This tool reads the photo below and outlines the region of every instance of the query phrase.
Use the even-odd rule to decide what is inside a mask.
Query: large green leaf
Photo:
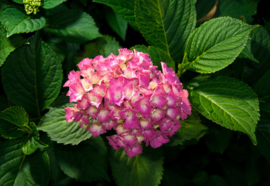
[[[4,88],[5,92],[9,98],[14,104],[22,106],[30,113],[34,115],[40,116],[40,112],[47,108],[51,103],[55,100],[59,93],[62,85],[62,77],[63,77],[61,64],[54,52],[45,43],[40,40],[38,33],[34,36],[29,39],[30,45],[28,46],[23,46],[11,54],[8,58],[5,64],[2,69],[2,81]]]
[[[50,9],[55,7],[64,2],[68,0],[44,0],[42,3],[42,8],[46,9]]]
[[[0,144],[0,185],[5,186],[5,185],[10,186],[8,185],[15,186],[31,186],[35,185],[42,186],[47,186],[49,181],[49,171],[50,167],[49,160],[47,153],[45,152],[38,151],[33,154],[29,156],[24,155],[22,149],[21,150],[22,143],[20,143],[20,140],[8,140]]]
[[[196,15],[195,4],[194,0],[135,0],[135,13],[136,21],[138,25],[140,31],[150,45],[160,48],[167,52],[167,54],[173,58],[175,62],[179,62],[181,56],[183,56],[186,43],[187,39],[195,28],[196,20]]]
[[[261,117],[259,122],[258,125],[256,132],[257,140],[258,138],[258,143],[257,147],[260,153],[266,158],[269,163],[270,161],[270,125],[270,118],[269,113],[263,112],[261,112]]]
[[[259,108],[258,99],[256,95],[251,88],[247,85],[233,78],[225,77],[220,76],[215,78],[200,82],[197,83],[197,86],[193,87],[190,93],[190,101],[193,107],[194,108],[207,118],[226,128],[233,130],[242,132],[248,134],[254,144],[256,144],[256,137],[254,133],[257,122],[259,118]]]
[[[0,68],[3,65],[5,61],[9,54],[13,51],[18,47],[22,45],[25,41],[24,40],[20,35],[16,35],[9,38],[6,37],[6,31],[4,27],[0,24]]]
[[[168,67],[173,68],[175,71],[175,63],[173,59],[164,51],[156,47],[151,46],[147,47],[143,45],[138,45],[131,48],[132,50],[135,49],[137,51],[141,52],[148,53],[153,63],[153,65],[158,66],[161,71],[161,62],[165,62],[166,63]]]
[[[45,18],[39,15],[35,16],[29,16],[27,15],[22,7],[8,6],[7,7],[2,9],[0,12],[0,21],[6,29],[7,31],[7,37],[9,37],[14,34],[23,33],[27,33],[42,29],[45,25],[46,21]]]
[[[55,145],[55,153],[57,161],[63,172],[72,178],[74,178],[79,181],[84,182],[88,182],[100,180],[104,179],[109,181],[110,180],[107,174],[107,148],[104,142],[101,137],[96,137],[83,142],[77,146],[65,145]]]
[[[126,34],[127,28],[127,23],[128,25],[127,21],[126,21],[116,13],[112,10],[110,9],[106,11],[106,18],[108,23],[113,30],[125,41]]]
[[[11,139],[19,138],[25,134],[20,130],[17,129],[27,128],[28,126],[28,122],[29,122],[27,113],[26,112],[22,107],[11,107],[5,110],[0,113],[0,135],[1,135],[6,138]]]
[[[110,156],[109,158],[112,169],[112,174],[118,186],[158,186],[162,178],[163,166],[163,152],[161,148],[155,149],[149,147],[143,149],[143,153],[130,158],[127,156],[123,148],[117,151],[111,148]]]
[[[92,40],[96,38],[101,36],[101,34],[99,33],[94,21],[92,17],[89,15],[87,13],[75,10],[69,10],[67,11],[63,11],[49,18],[48,23],[48,30],[68,42],[75,43],[83,43],[87,41]]]
[[[231,64],[244,48],[245,47],[250,31],[255,27],[246,24],[239,20],[233,18],[227,17],[221,17],[206,22],[194,31],[190,37],[188,41],[183,62],[186,63],[190,62],[189,69],[201,73],[212,73],[222,69]]]
[[[76,145],[85,140],[91,137],[92,135],[90,132],[82,128],[80,128],[80,126],[79,122],[67,122],[65,117],[65,113],[64,106],[63,107],[57,108],[51,108],[49,112],[44,116],[41,123],[38,127],[38,129],[48,133],[48,135],[52,140],[57,142],[58,143],[69,144]]]
[[[126,20],[132,25],[136,27],[137,26],[135,21],[134,10],[134,1],[136,0],[127,0],[129,1],[123,0],[93,0],[93,2],[102,3],[108,6],[109,6],[117,13]]]
[[[242,19],[248,23],[251,24],[253,20],[252,15],[255,15],[257,12],[257,5],[259,1],[255,0],[219,0],[217,7],[216,17],[224,16],[228,16],[239,19]]]
[[[172,146],[179,145],[183,145],[184,142],[200,136],[200,135],[208,129],[206,126],[202,125],[199,117],[196,111],[192,111],[192,115],[189,115],[187,119],[183,121],[180,121],[181,127],[171,138],[171,140],[169,144],[168,145]]]

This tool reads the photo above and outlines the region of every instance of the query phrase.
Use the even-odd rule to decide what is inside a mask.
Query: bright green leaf
[[[29,156],[24,155],[22,149],[21,150],[22,143],[20,143],[20,140],[8,140],[0,144],[0,185],[5,186],[3,185],[22,186],[31,186],[35,185],[42,186],[47,186],[49,181],[49,171],[50,167],[49,160],[47,153],[45,152],[38,151],[33,154]]]
[[[143,153],[130,158],[127,156],[123,148],[117,151],[111,148],[110,157],[110,164],[112,168],[112,174],[118,186],[158,186],[162,178],[163,166],[163,152],[161,148],[155,149],[149,147],[143,149]]]
[[[156,47],[150,46],[147,48],[146,46],[142,45],[138,45],[131,48],[132,50],[135,49],[137,51],[141,52],[148,53],[153,63],[153,65],[158,66],[161,71],[161,62],[165,62],[166,63],[168,67],[173,68],[175,71],[175,63],[173,59],[164,51]]]
[[[49,146],[47,145],[41,141],[40,140],[38,131],[34,122],[30,122],[30,124],[29,125],[32,130],[32,131],[24,140],[22,148],[25,155],[29,155],[33,153],[39,148],[41,150],[45,150],[43,149]]]
[[[181,127],[171,138],[171,140],[169,144],[168,145],[172,146],[179,145],[183,145],[184,142],[200,136],[200,135],[208,129],[206,126],[202,125],[199,117],[197,112],[193,110],[192,113],[192,115],[189,115],[187,119],[183,121],[180,120]]]
[[[51,108],[49,112],[45,115],[41,122],[42,123],[38,126],[38,130],[41,130],[48,133],[48,135],[52,140],[57,142],[58,143],[69,144],[76,145],[85,140],[91,137],[92,135],[90,132],[82,128],[80,128],[80,122],[67,122],[65,117],[65,113],[64,106],[63,107],[57,108]]]
[[[137,26],[135,21],[134,10],[134,1],[136,0],[127,0],[129,1],[123,0],[93,0],[93,2],[102,3],[108,6],[109,6],[117,13],[126,20],[132,25],[135,27]]]
[[[24,40],[20,35],[16,35],[9,38],[6,37],[6,31],[2,25],[0,23],[0,68],[4,63],[9,54],[13,51],[18,47],[22,45],[25,41]]]
[[[127,21],[126,21],[116,13],[110,9],[107,11],[106,12],[106,18],[109,25],[125,42],[126,33],[127,29],[127,23],[128,25]]]
[[[38,34],[37,34],[29,39],[30,45],[21,47],[10,55],[2,69],[2,81],[4,88],[5,92],[7,96],[14,104],[22,106],[31,114],[39,116],[41,111],[45,109],[55,100],[59,93],[62,86],[62,77],[63,77],[61,64],[54,52],[39,38]]]
[[[46,9],[50,9],[55,7],[68,0],[43,0],[42,4],[42,8]]]
[[[101,37],[101,34],[99,33],[94,21],[92,17],[86,13],[74,10],[69,10],[67,11],[63,11],[51,17],[48,21],[48,30],[53,33],[57,36],[67,41],[67,42],[76,43],[82,43]]]
[[[245,47],[242,51],[238,57],[241,58],[245,58],[250,59],[250,60],[255,62],[258,63],[260,62],[256,59],[254,57],[251,50],[251,38],[248,38],[248,40]]]
[[[193,107],[194,108],[207,118],[228,129],[242,132],[248,134],[254,144],[256,144],[255,128],[259,118],[259,105],[257,96],[249,86],[233,78],[219,76],[215,78],[200,82],[191,90],[189,99]]]
[[[217,0],[197,0],[196,5],[197,20],[199,20],[199,19],[204,17],[214,6],[215,5]]]
[[[28,127],[28,122],[29,122],[27,113],[26,112],[22,107],[11,107],[5,110],[0,113],[0,135],[1,135],[6,138],[11,139],[19,138],[20,137],[24,135],[24,133],[20,130],[19,129],[26,127]]]
[[[186,44],[188,38],[192,32],[195,28],[196,21],[196,17],[195,2],[192,0],[177,0],[173,1],[161,0],[163,1],[155,0],[135,0],[135,17],[140,31],[148,43],[153,46],[157,47],[167,52],[167,54],[173,58],[176,63],[180,62],[180,57],[184,55],[184,51]]]
[[[248,38],[250,31],[256,26],[251,26],[246,24],[239,20],[233,18],[225,17],[221,17],[206,22],[194,31],[193,33],[189,38],[185,52],[184,63],[190,62],[189,69],[197,72],[204,73],[212,73],[222,69],[231,64],[244,48]]]
[[[14,34],[23,33],[27,33],[42,29],[45,25],[46,21],[45,18],[39,15],[33,16],[28,16],[25,12],[23,8],[24,7],[12,6],[7,6],[9,7],[3,8],[0,12],[0,21],[6,29],[7,31],[7,37],[9,37]]]
[[[217,11],[215,15],[216,17],[225,16],[229,16],[234,18],[241,19],[244,21],[245,21],[250,24],[251,24],[253,20],[252,16],[256,14],[257,12],[257,7],[258,1],[254,0],[219,0],[217,7]]]
[[[70,177],[82,182],[89,182],[104,179],[109,181],[109,178],[107,174],[107,148],[104,142],[101,137],[96,137],[83,142],[76,146],[66,145],[55,145],[55,154],[59,165],[65,174],[66,174]]]

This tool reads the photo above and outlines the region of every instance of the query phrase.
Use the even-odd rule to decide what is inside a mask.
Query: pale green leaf
[[[185,51],[184,63],[190,62],[189,69],[197,72],[204,73],[212,73],[222,69],[231,64],[244,48],[248,38],[250,31],[256,26],[251,26],[246,24],[239,20],[233,18],[225,17],[221,17],[206,22],[194,31],[193,33],[189,38]]]
[[[13,139],[18,138],[24,135],[24,134],[21,130],[17,130],[28,126],[29,121],[28,116],[25,110],[21,107],[11,107],[5,110],[0,113],[0,135],[2,135],[4,137],[9,139]]]
[[[27,33],[42,29],[45,26],[46,22],[45,18],[40,15],[32,16],[27,15],[24,10],[23,7],[7,6],[9,7],[3,8],[0,12],[0,21],[6,29],[7,31],[7,37],[9,37],[14,34],[23,33]]]
[[[127,156],[123,148],[117,151],[111,148],[110,156],[109,158],[112,169],[112,174],[118,186],[158,186],[162,178],[163,166],[163,152],[161,148],[155,149],[149,147],[143,149],[143,153],[130,158]]]
[[[167,54],[173,58],[176,63],[180,62],[180,57],[184,55],[184,51],[186,44],[188,38],[192,32],[195,28],[196,21],[196,17],[195,2],[192,0],[174,0],[169,1],[165,0],[135,0],[135,16],[138,27],[140,31],[146,40],[149,44],[149,45],[157,47],[167,52]]]
[[[50,9],[55,7],[68,0],[43,0],[42,4],[42,8],[46,9]]]
[[[92,17],[86,13],[74,10],[70,10],[66,11],[63,11],[49,18],[48,22],[48,26],[47,29],[51,32],[55,34],[57,36],[67,41],[67,42],[76,43],[82,43],[101,37],[101,34],[99,33],[94,21]]]
[[[57,142],[58,143],[69,144],[76,145],[85,140],[91,137],[92,135],[90,132],[82,128],[80,128],[80,122],[76,122],[72,121],[73,122],[67,122],[65,116],[65,109],[64,111],[65,106],[58,108],[51,108],[49,112],[45,115],[40,124],[38,127],[38,130],[41,130],[48,133],[48,135],[52,140]],[[69,106],[73,106],[71,105],[66,105],[66,107]]]
[[[225,77],[220,76],[215,78],[200,82],[190,91],[190,97],[189,99],[193,107],[194,108],[207,118],[228,129],[242,132],[248,134],[254,144],[256,144],[255,128],[259,118],[259,108],[258,99],[256,95],[251,88],[247,85],[233,78]]]
[[[15,35],[9,38],[6,37],[6,31],[4,27],[0,24],[0,68],[4,63],[9,54],[13,51],[18,47],[20,46],[25,42],[23,38],[19,35]]]
[[[49,181],[49,168],[50,170],[49,158],[46,152],[42,152],[38,150],[38,151],[33,154],[29,156],[24,155],[21,148],[22,144],[19,140],[8,140],[0,143],[0,185],[3,186],[31,186],[35,185],[40,186],[47,186]]]
[[[102,3],[108,6],[109,6],[117,13],[131,24],[132,26],[137,27],[137,25],[135,21],[134,10],[134,1],[136,0],[127,0],[129,1],[123,0],[93,0],[93,2]]]
[[[107,11],[106,12],[106,18],[109,25],[121,38],[121,39],[125,41],[126,34],[127,28],[127,23],[128,25],[127,21],[126,21],[116,13],[110,9]]]
[[[83,142],[76,146],[66,145],[54,145],[55,149],[55,153],[57,160],[57,162],[61,168],[64,173],[70,177],[82,182],[88,182],[100,180],[104,179],[109,181],[110,180],[107,174],[107,148],[104,142],[101,137],[96,137]]]
[[[15,104],[24,107],[27,111],[33,115],[39,116],[41,111],[45,109],[55,100],[59,93],[62,86],[62,77],[63,77],[61,64],[54,52],[40,39],[38,33],[34,36],[29,39],[30,45],[21,47],[10,55],[2,69],[2,81],[4,88],[5,92],[10,100]]]

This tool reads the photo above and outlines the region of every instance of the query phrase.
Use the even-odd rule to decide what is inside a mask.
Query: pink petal
[[[81,83],[85,91],[89,92],[90,91],[94,88],[93,87],[90,80],[86,78],[85,78],[81,80]]]
[[[88,130],[91,132],[93,137],[96,137],[100,135],[101,134],[107,133],[106,132],[106,130],[105,130],[100,122],[96,122],[92,123],[92,124]]]
[[[100,109],[97,115],[97,118],[99,122],[106,122],[111,120],[110,116],[109,118],[110,111],[104,108],[103,108],[101,109]]]
[[[160,147],[161,146],[163,145],[161,144],[168,143],[170,141],[168,137],[160,132],[159,130],[157,133],[156,131],[156,134],[150,139],[150,143],[151,147],[156,148]]]
[[[143,87],[148,87],[150,82],[150,75],[148,74],[144,74],[140,73],[139,75],[139,79],[140,85],[145,86]]]
[[[86,97],[87,96],[83,96],[81,100],[82,101],[78,101],[77,107],[82,109],[86,109],[89,105],[88,101]]]
[[[122,87],[111,87],[109,91],[110,93],[110,98],[109,102],[115,104],[119,106],[121,105],[124,99],[124,94],[122,92]]]
[[[127,100],[130,100],[131,98],[134,94],[134,88],[132,83],[130,83],[124,87],[123,90],[124,95]]]
[[[86,96],[88,100],[88,102],[92,105],[97,106],[95,107],[99,107],[99,106],[101,103],[103,98],[101,97],[103,96],[97,95],[94,93],[87,93]]]
[[[114,135],[110,136],[105,137],[108,139],[109,143],[115,150],[119,150],[120,148],[121,147],[117,145],[116,142],[118,140],[118,136],[117,135]]]
[[[129,158],[133,158],[132,157],[142,153],[142,148],[139,144],[135,144],[133,147],[129,147],[125,148],[125,151]]]
[[[90,115],[92,119],[96,119],[98,111],[98,108],[95,106],[92,105],[86,109],[85,112]]]
[[[167,111],[167,116],[169,116],[173,121],[175,118],[180,112],[178,108],[168,108]]]
[[[162,94],[155,94],[151,97],[151,101],[150,106],[155,107],[153,108],[157,107],[161,109],[162,109],[165,104],[167,103],[167,99],[165,98],[164,97]]]
[[[123,140],[126,145],[127,143],[127,145],[132,147],[133,146],[136,144],[137,139],[135,135],[127,134],[123,137]]]
[[[103,122],[103,125],[106,130],[110,130],[115,127],[117,126],[117,124],[116,120],[111,120],[107,122]]]
[[[125,133],[129,133],[130,131],[130,129],[125,129],[122,124],[119,124],[119,125],[115,127],[115,129],[118,135],[124,134]]]
[[[153,121],[158,121],[163,118],[165,117],[165,112],[163,110],[159,109],[156,109],[152,112],[151,117]]]
[[[106,88],[105,84],[101,84],[103,85],[95,85],[94,89],[90,92],[92,93],[96,93],[94,94],[99,95],[103,97],[106,95]]]

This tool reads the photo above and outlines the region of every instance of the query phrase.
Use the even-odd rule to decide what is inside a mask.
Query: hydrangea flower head
[[[157,148],[170,141],[169,139],[181,126],[179,120],[183,120],[187,118],[187,114],[191,114],[191,107],[188,98],[188,92],[182,89],[182,84],[172,68],[168,68],[165,62],[161,62],[162,72],[158,70],[146,53],[139,52],[126,49],[119,49],[119,55],[117,56],[112,54],[106,58],[99,56],[93,59],[84,59],[78,65],[80,71],[71,71],[68,76],[68,81],[63,85],[70,88],[67,94],[70,98],[70,102],[77,102],[74,106],[65,108],[67,122],[80,121],[80,127],[90,131],[94,137],[98,136],[107,132],[107,130],[115,130],[116,134],[107,137],[110,145],[117,151],[122,147],[130,158],[138,154],[142,153],[141,143],[144,142],[154,148]],[[95,120],[96,122],[89,121]]]

